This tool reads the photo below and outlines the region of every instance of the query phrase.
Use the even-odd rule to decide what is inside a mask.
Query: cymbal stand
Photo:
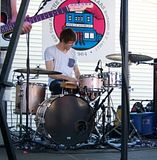
[[[112,101],[111,96],[110,94],[107,100],[109,100],[107,102],[107,106],[104,108],[107,108],[106,114],[107,112],[106,116],[107,118],[106,131],[107,133],[109,129],[112,121],[111,120],[111,115],[112,117],[111,112],[115,113],[114,114],[114,116],[116,112],[115,111],[113,107],[112,105],[111,107],[111,99]],[[108,93],[111,87],[110,76],[112,78],[110,74],[110,67],[108,67],[107,82],[107,91]]]
[[[16,95],[20,97],[20,99],[19,103],[17,102],[16,106],[17,104],[20,111],[20,115],[19,130],[19,137],[21,140],[22,136],[22,124],[23,126],[22,119],[22,109],[23,101],[24,91],[22,87],[23,83],[22,77],[23,78],[24,77],[22,73],[21,74],[20,76],[17,76],[18,82],[17,80],[17,84],[18,84],[20,88],[19,91],[19,95]]]
[[[30,50],[29,51],[30,47],[30,40],[29,42],[30,38],[30,31],[27,35],[26,33],[27,38],[26,36],[27,40],[27,56],[26,63],[27,69],[26,88],[26,126],[23,126],[26,133],[25,134],[23,137],[23,139],[22,139],[25,144],[24,143],[24,148],[27,149],[31,148],[30,146],[30,142],[32,142],[33,141],[31,137],[32,137],[31,133],[32,129],[28,126],[29,121],[28,117],[29,113],[29,83],[30,67],[30,54],[29,56]],[[43,9],[47,2],[46,0],[42,1],[40,5],[38,10],[35,15],[37,15],[41,9]]]
[[[30,33],[28,33],[27,38],[27,58],[26,62],[27,68],[27,76],[26,91],[26,135],[25,136],[26,140],[29,140],[30,138],[30,133],[28,131],[28,123],[29,119],[28,121],[29,109],[29,80],[30,70],[30,66],[29,51],[29,45]]]
[[[95,103],[93,107],[94,111],[93,109],[93,114],[89,117],[88,122],[90,122],[94,116],[95,118],[97,113],[97,112],[101,107],[101,110],[104,106],[104,103],[113,90],[113,89],[112,87],[108,93],[107,91],[107,94],[103,100],[102,100],[100,104],[99,105],[100,100],[100,96],[96,99],[94,103]],[[105,118],[103,117],[104,122],[105,122]],[[102,123],[103,125],[104,125],[104,123]],[[103,113],[105,113],[104,111]],[[103,127],[104,127],[104,126],[103,126]]]
[[[24,110],[22,109],[26,109],[26,116],[28,116],[27,106],[24,103],[26,102],[27,103],[26,97],[25,97],[28,93],[25,87],[27,87],[27,83],[26,86],[25,86],[23,82],[25,79],[24,74],[23,76],[22,72],[20,76],[17,76],[17,82],[16,99],[16,106],[15,113],[19,114],[20,115],[19,120],[19,121],[16,127],[19,127],[19,130],[17,130],[19,134],[18,133],[18,137],[17,135],[14,136],[18,138],[18,142],[16,138],[15,140],[16,143],[15,143],[18,148],[19,148],[19,147],[23,149],[27,149],[32,145],[29,143],[33,142],[34,144],[34,141],[32,139],[33,134],[31,133],[34,133],[33,129],[31,127],[28,127],[28,123],[26,119],[26,125],[24,125],[22,119],[23,121],[23,112]],[[31,120],[30,122],[30,126],[31,126]],[[29,115],[32,116],[32,114]],[[26,90],[26,95],[25,93]],[[25,107],[27,108],[24,108]],[[14,142],[14,139],[13,140]]]
[[[102,140],[108,141],[107,140],[108,138],[110,133],[114,131],[120,135],[121,137],[121,131],[118,130],[118,128],[121,124],[121,119],[117,114],[113,107],[112,105],[111,107],[111,96],[108,96],[108,104],[106,108],[103,104],[103,108],[102,106],[101,108],[103,112],[102,123],[103,123],[102,125],[103,133]],[[131,139],[131,138],[135,133],[141,142],[142,140],[142,139],[139,134],[136,128],[131,120],[130,119],[129,123],[132,128],[132,131],[130,133],[128,138]],[[118,124],[118,125],[111,128],[111,125],[110,124],[112,123],[111,118],[111,111],[112,111],[115,117],[116,120],[117,118]],[[111,86],[110,77],[109,72],[110,74],[110,68],[108,71],[108,92]],[[105,128],[104,124],[105,120],[105,115],[106,111],[105,110],[107,107],[107,116],[106,114],[107,119],[106,130],[106,134],[105,132]],[[113,144],[112,147],[114,147]]]
[[[109,144],[107,140],[107,136],[111,129],[111,125],[112,121],[111,122],[112,114],[111,116],[112,111],[113,113],[116,117],[116,113],[114,109],[111,105],[111,95],[109,94],[107,98],[107,106],[104,105],[104,101],[103,100],[100,104],[100,108],[102,109],[102,136],[100,140],[100,143],[104,145],[106,145],[106,144],[115,149],[120,150],[120,149],[114,146]],[[110,69],[108,66],[108,72],[107,76],[103,77],[106,79],[107,77],[107,93],[112,92],[114,88],[112,86],[111,88],[110,79]],[[105,125],[106,122],[106,127]]]
[[[105,129],[105,120],[106,114],[105,116],[106,111],[106,107],[104,106],[104,102],[105,102],[108,97],[109,99],[109,97],[112,92],[114,88],[112,87],[107,93],[106,97],[104,98],[98,106],[97,108],[96,106],[96,109],[94,113],[96,113],[101,107],[102,111],[102,136],[100,136],[99,144],[103,145],[106,146],[104,145],[109,145],[111,147],[115,149],[120,150],[120,149],[115,146],[108,143],[106,138]]]

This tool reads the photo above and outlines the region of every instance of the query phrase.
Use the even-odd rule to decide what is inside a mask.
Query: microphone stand
[[[30,140],[30,133],[28,133],[28,122],[29,120],[28,121],[29,107],[29,82],[30,68],[30,60],[29,55],[30,51],[29,48],[30,50],[29,44],[30,46],[30,40],[29,42],[30,38],[30,33],[29,33],[25,36],[27,36],[27,58],[26,62],[27,72],[27,77],[26,92],[26,140]]]
[[[20,118],[21,116],[20,121],[20,143],[21,141],[24,149],[28,149],[31,148],[29,143],[27,142],[31,142],[30,131],[28,130],[29,126],[28,127],[29,118],[28,120],[29,116],[28,118],[29,112],[29,83],[30,67],[29,51],[30,46],[29,48],[29,45],[30,33],[28,33],[26,34],[27,44],[27,53],[26,66],[27,70],[26,74],[26,98],[25,96],[26,100],[26,123],[25,127],[22,123],[22,108],[23,102],[22,104],[22,99],[20,96],[20,114],[21,114]],[[22,129],[26,130],[25,131],[25,133],[22,137]],[[23,93],[22,93],[24,97],[25,94]],[[22,83],[21,85],[23,85]],[[21,86],[19,87],[21,88]],[[21,89],[20,90],[21,93]]]
[[[40,11],[41,10],[42,10],[47,3],[48,1],[52,1],[50,0],[43,0],[40,4],[39,8],[35,15],[34,16],[38,14]]]

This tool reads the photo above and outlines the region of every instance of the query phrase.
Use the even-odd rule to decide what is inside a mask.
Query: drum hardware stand
[[[104,121],[102,122],[104,126],[105,120],[105,116],[104,118],[106,111],[105,113],[105,109],[107,108],[107,113],[106,118],[107,116],[107,122],[106,127],[107,128],[103,127],[104,130],[103,131],[104,133],[106,128],[106,134],[110,129],[111,124],[110,126],[111,122],[111,109],[115,116],[116,114],[116,113],[113,107],[112,105],[111,107],[111,97],[109,94],[108,98],[108,102],[106,107],[105,108],[104,104],[102,108],[103,113]],[[107,84],[107,90],[109,91],[111,85],[110,80],[110,67],[108,67],[108,71],[107,78],[108,82],[107,80],[108,83]],[[104,136],[106,135],[104,134],[103,134]]]
[[[20,102],[21,103],[17,104],[19,109],[20,109],[20,116],[19,129],[19,137],[21,140],[22,136],[22,125],[23,127],[22,122],[22,106],[23,98],[22,98],[24,95],[23,91],[24,93],[24,91],[22,87],[23,82],[22,79],[23,78],[25,77],[23,75],[22,72],[20,76],[17,76],[18,81],[17,82],[17,83],[20,87],[20,92],[18,96],[20,97]]]
[[[100,97],[96,100],[94,107],[94,111],[90,118],[89,118],[88,122],[90,122],[90,120],[94,117],[95,117],[96,114],[99,109],[101,108],[103,112],[102,115],[103,113],[102,118],[102,136],[98,136],[101,137],[99,141],[99,144],[101,144],[105,145],[106,143],[104,143],[105,135],[105,110],[106,106],[105,108],[104,103],[106,100],[110,95],[114,88],[111,88],[108,92],[104,99],[102,100],[100,104],[99,105]],[[111,145],[107,143],[107,144],[112,147],[119,150],[117,147],[111,146]]]
[[[81,92],[83,91],[84,95],[83,96],[85,99],[86,100],[89,102],[90,102],[90,99],[88,95],[87,86],[84,86]]]
[[[117,114],[113,108],[112,106],[112,110],[114,113],[115,117],[118,121],[118,125],[116,125],[111,129],[107,131],[107,132],[103,134],[105,136],[101,138],[104,139],[107,141],[109,134],[113,132],[114,131],[120,135],[121,137],[121,132],[122,131],[118,130],[118,126],[119,128],[121,124],[121,118],[117,116]],[[139,140],[142,142],[142,139],[136,128],[133,123],[131,119],[129,122],[130,126],[130,128],[133,130],[129,133],[128,138],[129,139],[134,138],[132,137],[136,134]],[[105,129],[105,127],[101,127],[104,129]],[[115,146],[113,145],[112,145],[113,148]],[[104,115],[104,119],[105,121],[105,117]],[[114,142],[112,143],[114,144]],[[121,113],[121,110],[120,111]]]
[[[110,103],[111,97],[108,97],[108,106],[106,107],[103,105],[103,103],[101,108],[102,110],[102,137],[101,139],[102,143],[106,142],[105,145],[106,143],[110,146],[116,149],[121,150],[121,149],[116,147],[115,145],[114,147],[114,141],[111,145],[108,141],[109,139],[108,135],[114,131],[120,135],[121,137],[121,131],[118,130],[118,128],[121,124],[121,120],[120,117],[117,116],[116,112],[113,107],[110,106]],[[137,131],[136,127],[134,125],[130,119],[130,125],[132,128],[132,130],[129,135],[128,137],[130,140],[135,133],[141,142],[142,140],[138,132]],[[112,129],[111,127],[111,108],[113,113],[114,114],[116,119],[117,119],[119,124],[118,125],[113,127]],[[107,116],[108,120],[106,125],[106,129],[105,126],[105,116]],[[104,110],[107,108],[108,109],[107,111],[107,115],[105,115],[106,111]]]
[[[121,150],[120,149],[113,145],[112,145],[109,143],[108,142],[106,137],[107,133],[109,133],[111,121],[111,110],[108,109],[113,109],[112,110],[114,113],[115,115],[115,112],[113,108],[114,107],[108,107],[107,105],[107,108],[104,104],[104,103],[106,99],[103,99],[101,103],[100,102],[100,107],[102,110],[102,135],[100,139],[100,144],[105,145],[107,145],[117,150]],[[105,98],[111,99],[109,98],[111,97],[109,97],[114,88],[110,88],[112,89],[109,91],[108,90],[108,94]],[[106,122],[105,117],[107,116],[108,118],[108,122],[106,126],[105,128],[105,120]],[[105,114],[106,112],[106,107],[108,110],[107,111],[107,115]]]
[[[133,123],[131,119],[130,121],[130,126],[132,127],[132,131],[130,133],[128,137],[130,140],[132,138],[134,134],[136,134],[139,140],[142,141],[142,139],[136,128]],[[121,120],[120,119],[116,114],[115,112],[116,118],[117,119],[119,124],[115,126],[109,131],[105,134],[105,138],[107,139],[107,136],[113,131],[114,131],[120,135],[121,137],[121,132],[118,130],[117,129],[121,124]]]
[[[28,142],[29,142],[33,141],[31,140],[31,136],[28,124],[29,120],[28,121],[29,107],[29,83],[30,67],[30,61],[29,54],[29,50],[30,46],[29,48],[30,40],[29,42],[30,37],[30,33],[28,33],[27,35],[26,33],[27,43],[27,58],[26,62],[27,70],[27,74],[26,89],[26,123],[25,132],[26,132],[23,136],[23,137],[22,141],[25,142],[26,146],[24,144],[24,146],[26,149],[30,147],[29,146]],[[40,10],[43,9],[44,5],[45,6],[47,2],[47,0],[45,0],[40,3],[43,3],[43,5],[40,4],[39,8],[35,15],[37,15]]]
[[[132,121],[133,120],[128,121],[130,122],[130,126],[133,128],[131,132],[130,133],[128,138],[131,139],[134,134],[136,134],[139,140],[142,142],[142,139],[135,126]]]
[[[107,112],[108,122],[106,126],[106,133],[104,133],[102,134],[105,136],[103,137],[102,135],[102,139],[105,139],[106,141],[108,140],[108,136],[111,132],[115,131],[117,133],[121,136],[121,134],[122,136],[121,131],[118,130],[118,128],[121,124],[121,120],[120,117],[118,117],[113,107],[110,106],[110,103],[111,97],[109,97],[108,100]],[[131,120],[130,119],[129,123],[131,127],[132,131],[129,133],[128,138],[129,139],[131,139],[132,138],[134,134],[136,134],[139,140],[142,141],[142,140],[136,128]],[[113,114],[114,112],[115,117],[118,121],[119,124],[118,125],[113,127],[114,128],[110,128],[110,126],[109,126],[111,123],[111,110],[109,109],[112,109]],[[110,87],[110,79],[109,74],[108,75],[108,90]],[[116,148],[113,144],[115,143],[113,142],[112,146],[111,144],[107,142],[108,144],[109,145],[119,150],[122,150],[118,148]],[[103,109],[102,107],[103,112],[105,112],[105,105]],[[105,126],[104,128],[104,123],[102,127],[103,129],[103,131],[104,132]],[[104,117],[103,115],[104,118],[101,118],[104,120],[103,123],[105,120],[105,115]],[[110,72],[110,70],[108,70],[108,73],[111,73]],[[109,67],[108,64],[107,66]]]
[[[100,144],[101,142],[103,146],[104,145],[106,144],[115,149],[120,150],[120,149],[113,145],[109,144],[107,140],[106,135],[108,135],[109,132],[110,134],[111,126],[111,109],[115,116],[116,114],[116,113],[113,107],[112,108],[110,104],[111,100],[111,96],[110,95],[114,88],[112,87],[110,91],[110,86],[111,88],[110,79],[110,68],[108,65],[107,83],[108,81],[107,86],[107,88],[108,96],[104,98],[108,98],[108,102],[106,107],[104,104],[104,103],[106,99],[105,99],[101,102],[100,107],[102,110],[102,136],[100,140]],[[107,123],[105,127],[105,125],[106,119],[105,119],[107,117]],[[107,112],[107,116],[106,113],[106,111]],[[102,76],[103,78],[103,75]],[[107,111],[106,110],[107,108]]]

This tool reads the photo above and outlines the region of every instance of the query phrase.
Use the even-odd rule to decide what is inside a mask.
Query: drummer
[[[72,47],[76,40],[76,36],[75,32],[71,29],[64,29],[60,34],[59,43],[56,45],[51,46],[47,48],[46,49],[44,53],[44,54],[46,69],[49,70],[61,72],[63,74],[55,75],[49,75],[48,81],[49,89],[53,95],[61,94],[63,90],[62,86],[61,88],[61,84],[64,80],[65,81],[73,83],[77,85],[78,81],[79,81],[80,73],[77,61],[76,53],[74,49]]]

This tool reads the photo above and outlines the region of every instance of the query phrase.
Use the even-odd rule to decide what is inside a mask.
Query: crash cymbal
[[[131,63],[135,63],[141,61],[149,61],[154,59],[152,57],[140,54],[132,54],[130,53],[128,54],[129,60]],[[110,54],[106,56],[107,59],[117,61],[122,61],[122,59],[121,54]]]
[[[106,56],[107,59],[115,61],[122,61],[121,54],[110,54]]]
[[[62,74],[62,73],[55,71],[51,71],[39,68],[33,68],[35,69],[30,69],[30,74],[49,74],[47,75],[54,74],[54,75],[57,74]],[[13,71],[17,72],[22,73],[27,73],[27,69],[25,68],[23,69],[16,69]]]
[[[138,54],[129,54],[129,60],[134,63],[142,61],[148,61],[153,60],[153,58],[149,56]]]

